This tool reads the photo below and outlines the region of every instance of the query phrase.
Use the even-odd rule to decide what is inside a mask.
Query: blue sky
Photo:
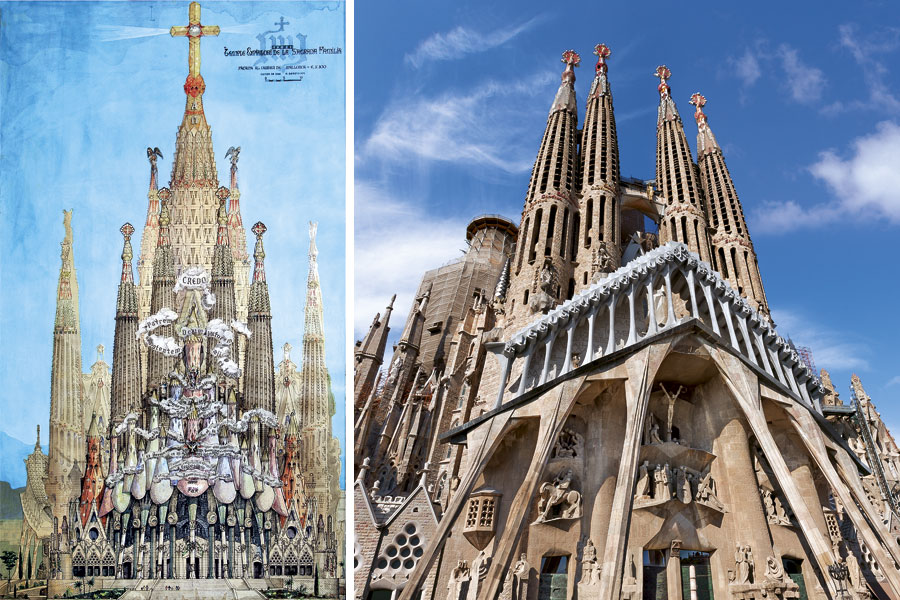
[[[159,162],[160,186],[168,182],[176,132],[184,110],[183,82],[187,74],[187,40],[168,36],[169,26],[188,24],[188,3],[1,3],[0,50],[0,151],[0,379],[3,383],[1,431],[33,445],[35,423],[47,431],[52,340],[63,209],[73,208],[74,253],[80,291],[84,371],[95,361],[97,344],[104,344],[110,361],[122,239],[118,229],[127,220],[138,229],[133,241],[137,255],[147,208],[148,165],[145,147],[158,146],[166,158]],[[345,259],[345,45],[344,6],[341,2],[202,3],[202,24],[221,26],[221,36],[201,40],[204,107],[212,132],[220,183],[228,184],[229,163],[224,154],[230,146],[240,146],[241,213],[247,231],[258,219],[266,223],[266,267],[271,299],[276,363],[284,341],[295,347],[291,357],[299,366],[306,287],[308,239],[307,221],[318,221],[319,268],[325,307],[327,358],[338,408],[333,429],[344,445],[345,317],[344,305]],[[259,35],[276,30],[281,20],[295,47],[304,34],[307,47],[341,47],[343,53],[308,57],[306,74],[301,82],[266,83],[257,71],[238,71],[238,65],[253,65],[256,59],[225,57],[224,48],[260,48]]]
[[[595,43],[610,45],[609,76],[615,102],[622,175],[649,179],[655,177],[656,65],[667,63],[673,74],[669,82],[693,150],[697,133],[688,99],[696,90],[707,96],[709,124],[722,147],[748,220],[770,305],[780,333],[812,349],[817,367],[828,369],[843,400],[849,401],[850,374],[856,372],[896,436],[900,431],[900,354],[895,309],[899,287],[895,257],[900,223],[900,197],[895,190],[900,153],[900,73],[894,67],[900,59],[900,14],[891,2],[836,3],[834,11],[819,3],[716,3],[681,9],[669,2],[587,2],[558,9],[536,2],[439,2],[422,11],[418,2],[395,2],[389,12],[380,3],[362,2],[356,6],[355,109],[356,144],[355,337],[360,337],[394,292],[399,295],[392,330],[396,340],[422,273],[460,255],[467,221],[480,213],[501,213],[519,222],[528,179],[562,69],[561,52],[572,47],[583,56],[576,72],[580,120],[593,72]]]

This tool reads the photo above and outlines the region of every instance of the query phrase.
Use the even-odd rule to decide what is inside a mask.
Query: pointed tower
[[[241,214],[240,203],[241,194],[238,183],[238,162],[240,147],[230,147],[225,156],[231,160],[230,179],[230,204],[228,210],[228,228],[235,269],[235,292],[238,308],[237,319],[245,323],[249,290],[250,258],[247,249],[247,242]]]
[[[169,202],[172,194],[166,187],[157,192],[161,203],[157,249],[154,255],[153,278],[151,294],[151,314],[155,314],[163,308],[175,310],[175,268],[174,257],[170,239],[170,221]],[[161,381],[168,378],[175,364],[175,358],[152,350],[148,354],[147,389],[158,388]],[[170,324],[156,328],[155,334],[164,337],[171,337],[174,333],[174,327]]]
[[[595,266],[604,264],[603,273],[608,273],[618,268],[621,254],[620,244],[618,188],[619,184],[619,155],[612,96],[607,75],[608,67],[606,61],[611,53],[606,44],[598,44],[593,51],[598,57],[594,78],[587,101],[581,148],[581,190],[580,213],[574,219],[583,221],[583,235],[571,242],[577,246],[576,289],[580,289],[590,284],[595,276]]]
[[[201,265],[210,270],[217,227],[215,216],[218,205],[216,195],[218,180],[210,127],[206,121],[203,105],[205,83],[200,71],[201,60],[200,51],[200,38],[219,35],[219,26],[202,26],[200,4],[192,2],[189,8],[189,25],[181,27],[171,27],[170,34],[174,37],[187,37],[189,42],[188,74],[184,84],[185,108],[183,119],[177,133],[170,185],[173,195],[171,206],[171,237],[173,246],[176,272],[187,266]]]
[[[65,236],[61,246],[61,265],[58,283],[56,314],[53,333],[53,352],[51,374],[50,439],[47,490],[53,515],[62,516],[68,514],[68,500],[79,491],[71,487],[70,475],[74,468],[80,475],[84,462],[84,436],[82,406],[82,367],[77,274],[74,265],[72,228],[71,223],[72,211],[64,211]]]
[[[702,110],[707,101],[701,93],[694,93],[689,102],[696,107],[695,118],[698,127],[697,152],[701,182],[708,204],[710,226],[714,231],[711,243],[716,265],[720,274],[760,312],[768,316],[769,311],[755,252],[747,227],[741,204],[728,169],[721,149],[708,125],[707,117]]]
[[[101,343],[97,348],[97,358],[88,371],[82,375],[84,431],[89,428],[91,418],[95,415],[104,423],[108,423],[110,418],[110,386],[111,382],[110,365],[104,361],[105,348]]]
[[[247,323],[247,311],[250,283],[250,259],[247,249],[246,235],[242,220],[240,204],[241,194],[238,183],[238,161],[241,147],[229,147],[225,157],[231,160],[228,218],[228,230],[234,266],[234,295],[236,303],[235,319],[243,323]],[[247,339],[239,335],[235,342],[238,364],[244,365]],[[243,379],[238,384],[243,387]]]
[[[211,288],[216,298],[216,302],[209,311],[209,319],[222,319],[227,326],[236,318],[234,260],[230,243],[230,231],[228,225],[228,215],[226,209],[226,202],[230,193],[227,188],[221,187],[217,192],[219,204],[217,212],[217,220],[218,224],[216,242],[213,255],[211,279]]]
[[[264,265],[265,254],[262,238],[267,229],[262,222],[257,222],[251,230],[257,237],[254,252],[255,264],[248,306],[248,326],[251,333],[245,357],[244,380],[244,410],[250,410],[256,408],[261,408],[274,413],[275,409],[274,398],[274,369],[270,303]]]
[[[120,230],[124,238],[122,256],[122,271],[119,285],[116,310],[113,355],[113,371],[111,383],[112,391],[112,404],[110,413],[111,423],[119,424],[129,412],[140,412],[142,376],[140,357],[140,344],[137,338],[139,311],[138,300],[133,280],[132,265],[133,252],[130,240],[135,228],[129,223],[125,223]]]
[[[382,393],[383,397],[391,399],[391,404],[402,400],[406,394],[412,378],[416,371],[421,341],[425,325],[425,316],[432,288],[429,283],[422,295],[416,298],[413,308],[410,312],[403,332],[394,350],[386,381]],[[383,417],[383,411],[388,408],[387,403],[382,403],[379,407],[379,412]]]
[[[388,335],[390,330],[389,324],[394,302],[397,298],[395,293],[386,309],[383,319],[380,314],[376,315],[365,337],[357,342],[355,351],[354,396],[356,400],[356,410],[360,409],[368,396],[384,358]]]
[[[99,511],[103,495],[104,483],[101,468],[100,434],[97,415],[93,415],[86,435],[87,441],[86,463],[78,509],[82,527],[86,526],[92,510],[94,507]]]
[[[159,220],[158,173],[157,160],[164,157],[159,149],[147,147],[147,154],[150,165],[150,180],[148,194],[148,205],[147,214],[141,240],[140,254],[137,265],[138,275],[138,283],[139,319],[145,319],[150,313],[150,301],[154,254],[157,245]]]
[[[578,209],[576,198],[577,156],[577,114],[574,67],[580,65],[580,56],[570,49],[564,53],[562,59],[566,66],[561,78],[561,82],[550,110],[544,135],[532,172],[522,217],[517,254],[510,291],[512,296],[510,319],[516,326],[525,325],[536,313],[543,312],[569,297],[574,291],[573,265],[576,247],[570,240],[577,239]]]
[[[335,413],[334,400],[331,389],[331,381],[326,364],[323,307],[317,263],[317,250],[316,243],[317,223],[309,222],[310,242],[308,256],[309,264],[302,353],[300,400],[301,446],[301,468],[306,477],[307,493],[316,499],[320,510],[328,514],[334,514],[337,499],[331,495],[332,480],[337,471],[330,468],[327,449],[332,438],[331,418]]]
[[[660,245],[674,240],[686,244],[691,251],[697,253],[703,261],[712,264],[707,228],[707,220],[702,199],[702,191],[696,179],[695,169],[681,119],[671,95],[671,89],[667,82],[671,75],[670,70],[663,64],[656,69],[655,76],[661,80],[658,88],[660,99],[658,111],[656,179],[658,190],[666,199],[666,209],[660,224],[659,233]]]

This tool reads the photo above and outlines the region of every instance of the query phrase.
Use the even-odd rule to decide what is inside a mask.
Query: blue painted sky
[[[119,226],[129,220],[138,230],[133,241],[137,255],[147,207],[148,164],[145,147],[158,146],[166,158],[159,162],[160,186],[168,182],[177,128],[183,118],[188,42],[168,35],[169,26],[188,24],[188,3],[0,3],[0,80],[0,378],[3,382],[1,431],[33,445],[35,423],[47,432],[52,338],[63,209],[73,208],[74,254],[80,291],[84,370],[96,359],[96,345],[103,343],[111,360],[117,282],[121,267]],[[345,189],[344,5],[340,2],[209,3],[202,5],[202,23],[222,27],[221,36],[201,40],[205,113],[211,126],[220,182],[228,184],[229,163],[224,154],[230,146],[241,146],[240,169],[241,207],[245,228],[260,220],[266,223],[266,266],[271,298],[276,362],[286,341],[294,346],[293,360],[299,364],[307,274],[308,220],[318,221],[319,264],[325,308],[328,363],[338,407],[333,429],[344,443],[345,317],[344,305]],[[307,47],[341,47],[342,54],[309,56],[303,82],[267,83],[255,71],[238,71],[238,65],[253,65],[256,59],[225,57],[224,48],[260,48],[258,35],[276,30],[281,21],[296,47],[304,34]]]
[[[813,349],[816,366],[828,369],[845,402],[849,399],[850,374],[856,372],[895,434],[900,434],[900,372],[895,302],[899,291],[895,255],[900,223],[900,197],[895,189],[900,153],[900,15],[892,2],[868,1],[831,10],[818,3],[715,3],[681,9],[669,2],[609,2],[559,6],[538,2],[434,2],[424,12],[416,1],[396,2],[389,13],[377,2],[356,5],[356,232],[354,333],[358,339],[395,291],[399,294],[392,330],[396,340],[422,272],[460,255],[467,220],[480,213],[501,213],[519,222],[528,180],[562,68],[560,54],[571,47],[583,56],[576,85],[581,120],[595,60],[591,50],[599,41],[610,45],[609,76],[615,101],[622,176],[655,178],[656,65],[667,64],[673,73],[670,84],[693,150],[697,131],[688,100],[698,90],[708,98],[708,121],[722,147],[749,222],[770,304],[781,334]]]

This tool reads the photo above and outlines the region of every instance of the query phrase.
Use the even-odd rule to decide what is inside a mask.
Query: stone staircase
[[[134,589],[130,590],[121,596],[121,600],[176,600],[181,599],[192,600],[261,600],[265,598],[259,591],[251,588],[246,581],[239,579],[163,579],[154,581],[145,580],[138,583]]]

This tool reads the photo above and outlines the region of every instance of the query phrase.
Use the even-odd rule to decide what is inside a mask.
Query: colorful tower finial
[[[606,73],[608,68],[605,60],[610,57],[611,53],[610,48],[605,44],[601,43],[596,45],[593,52],[598,58],[595,68],[596,74]]]
[[[254,251],[254,257],[255,261],[253,279],[254,282],[260,281],[263,282],[266,280],[265,276],[264,263],[265,253],[263,245],[262,237],[267,230],[266,226],[262,222],[258,222],[252,227],[251,231],[256,235],[257,239]]]
[[[667,82],[668,79],[671,78],[671,70],[665,65],[659,65],[653,75],[661,80],[658,88],[661,98],[665,98],[669,97],[671,89]]]
[[[703,113],[702,108],[707,104],[707,99],[703,95],[696,91],[691,97],[689,103],[696,107],[695,114],[695,119],[699,129],[704,130],[707,126],[707,116]]]
[[[580,55],[573,50],[567,50],[562,55],[561,62],[565,63],[566,67],[562,75],[562,81],[568,83],[574,83],[575,79],[574,68],[580,66]]]
[[[122,272],[121,281],[133,283],[132,262],[133,256],[133,252],[130,240],[135,230],[131,224],[126,222],[120,229],[124,239],[122,255],[121,256],[123,262],[122,267]]]

